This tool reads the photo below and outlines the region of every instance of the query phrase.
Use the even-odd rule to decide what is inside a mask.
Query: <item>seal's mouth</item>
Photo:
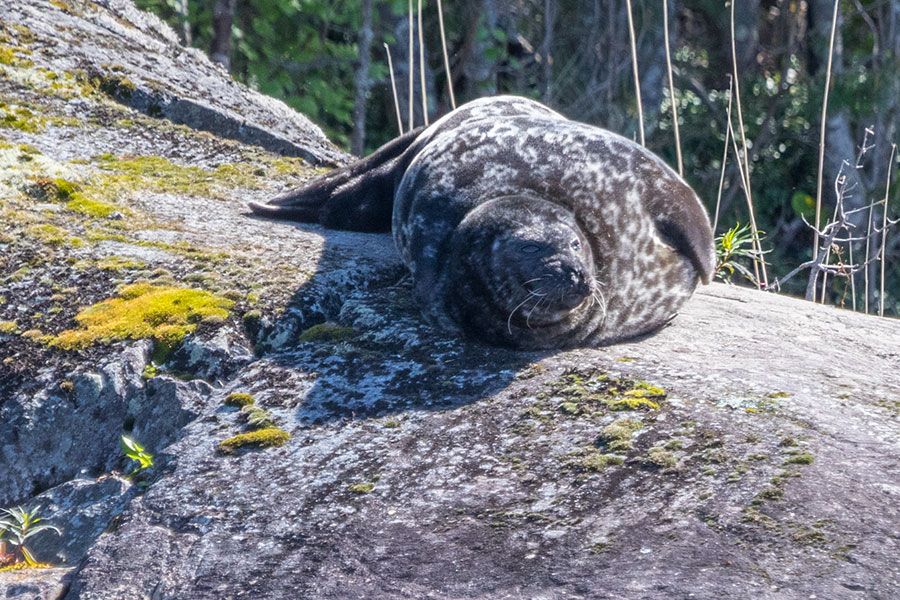
[[[563,273],[548,273],[521,283],[521,288],[528,294],[510,309],[507,320],[508,329],[512,332],[513,325],[528,329],[534,329],[557,324],[569,318],[571,314],[592,302],[591,284],[585,276],[573,271]]]

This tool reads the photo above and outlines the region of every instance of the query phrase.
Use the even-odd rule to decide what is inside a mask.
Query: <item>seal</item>
[[[429,126],[406,133],[358,162],[262,205],[250,203],[252,212],[264,216],[320,223],[328,227],[368,231],[392,231],[395,244],[412,277],[414,297],[428,320],[445,329],[494,344],[523,349],[548,349],[611,344],[650,333],[668,323],[700,282],[709,283],[715,267],[713,235],[705,208],[689,185],[652,152],[614,133],[567,119],[539,103],[523,98],[503,96],[477,100],[464,105]]]

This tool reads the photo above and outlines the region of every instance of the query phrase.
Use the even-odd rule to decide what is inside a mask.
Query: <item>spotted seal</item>
[[[708,283],[714,270],[714,244],[708,216],[695,192],[670,168],[650,151],[616,134],[568,119],[532,100],[504,96],[477,100],[461,106],[427,128],[416,129],[387,144],[368,157],[264,205],[250,204],[252,212],[265,216],[321,223],[329,227],[369,231],[391,230],[401,258],[411,271],[415,298],[428,319],[444,328],[492,343],[524,349],[557,348],[609,344],[649,333],[665,325],[701,282]]]

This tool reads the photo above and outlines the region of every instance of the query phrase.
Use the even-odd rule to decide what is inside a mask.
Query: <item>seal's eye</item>
[[[580,240],[576,239],[571,242],[571,245],[572,249],[577,250],[581,249],[581,245]]]
[[[539,245],[533,244],[526,244],[520,247],[520,251],[524,253],[531,254],[537,253],[540,249]]]

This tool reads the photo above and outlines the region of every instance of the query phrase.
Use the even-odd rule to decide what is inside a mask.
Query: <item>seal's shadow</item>
[[[277,319],[263,325],[254,333],[258,354],[274,368],[267,376],[272,385],[302,395],[302,400],[293,399],[298,423],[319,424],[337,420],[375,418],[412,410],[444,410],[479,401],[505,389],[526,367],[553,352],[514,351],[452,336],[427,324],[411,296],[411,281],[388,235],[327,230],[317,225],[293,223],[296,228],[324,236],[324,246],[313,275],[295,290]]]

